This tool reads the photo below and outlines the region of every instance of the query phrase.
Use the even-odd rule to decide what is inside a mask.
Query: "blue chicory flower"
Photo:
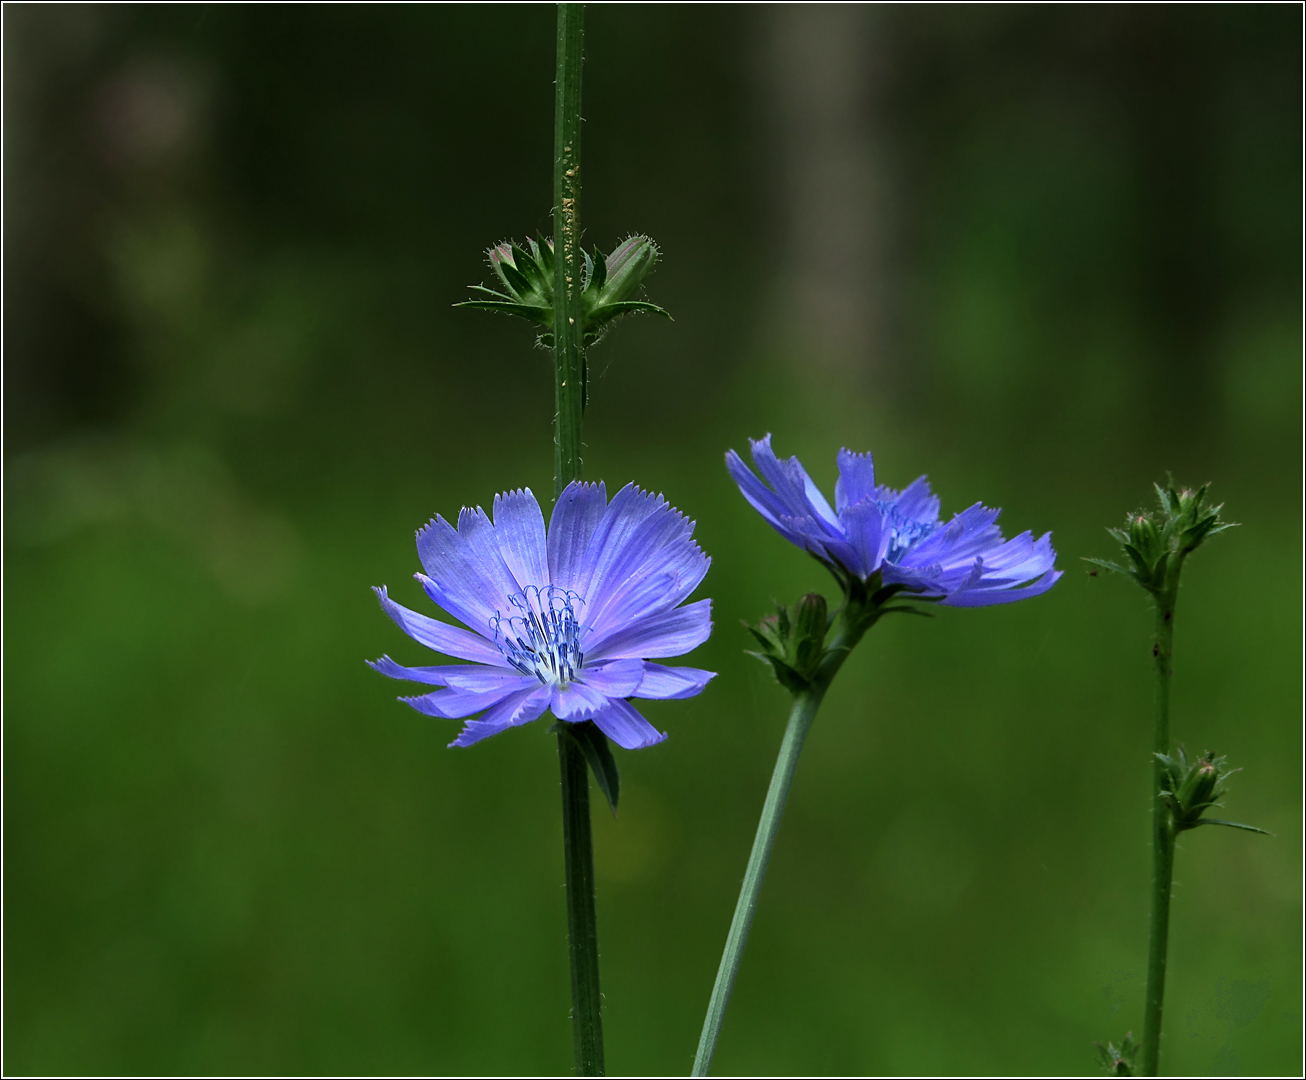
[[[557,719],[576,723],[590,718],[612,741],[627,749],[651,746],[665,739],[626,699],[669,699],[696,696],[716,673],[688,667],[669,667],[647,659],[677,656],[703,643],[711,633],[710,599],[680,606],[702,580],[711,562],[691,538],[694,525],[662,498],[628,484],[608,503],[604,485],[572,482],[558,498],[547,531],[539,505],[529,488],[495,495],[492,521],[481,508],[461,510],[456,529],[439,516],[417,533],[417,549],[425,572],[414,575],[432,601],[470,629],[463,629],[404,608],[389,598],[384,586],[375,590],[384,610],[412,638],[431,649],[470,663],[428,667],[405,667],[385,656],[369,665],[388,676],[443,688],[401,701],[430,716],[471,719],[451,746],[464,746],[538,718],[548,708]]]
[[[945,524],[939,519],[939,502],[923,475],[901,491],[876,484],[871,454],[839,451],[834,510],[794,456],[782,462],[773,452],[769,436],[749,442],[761,481],[732,449],[726,456],[727,468],[747,501],[785,538],[832,567],[864,581],[878,571],[884,585],[903,585],[913,599],[931,600],[958,607],[975,607],[1020,600],[1048,591],[1062,575],[1054,567],[1056,555],[1047,533],[1035,541],[1029,531],[1006,541],[995,523],[1000,512],[976,503]]]

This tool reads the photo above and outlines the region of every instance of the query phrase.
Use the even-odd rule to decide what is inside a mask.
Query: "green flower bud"
[[[824,640],[829,626],[826,599],[819,594],[809,593],[800,600],[796,612],[792,652],[795,669],[806,675],[814,674],[824,652]]]
[[[1217,804],[1226,792],[1221,786],[1236,770],[1226,769],[1227,759],[1209,750],[1203,757],[1190,762],[1180,745],[1175,756],[1156,754],[1163,767],[1160,797],[1170,810],[1173,828],[1176,833],[1195,828],[1201,825],[1220,825],[1261,833],[1266,830],[1242,824],[1203,817],[1206,811]]]
[[[1139,1044],[1135,1043],[1131,1032],[1126,1034],[1119,1047],[1112,1043],[1105,1045],[1095,1043],[1100,1061],[1110,1076],[1133,1076]]]
[[[829,628],[828,606],[824,596],[812,593],[802,598],[796,606],[792,618],[786,606],[778,605],[776,614],[763,617],[755,627],[746,627],[763,648],[752,654],[770,665],[781,683],[794,694],[809,686],[825,656],[824,641]]]
[[[1175,796],[1175,800],[1186,814],[1199,814],[1214,801],[1220,777],[1219,771],[1214,762],[1214,754],[1209,753],[1194,765],[1183,780]]]

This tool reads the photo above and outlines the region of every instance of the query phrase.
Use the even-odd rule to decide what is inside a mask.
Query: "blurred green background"
[[[1275,839],[1210,829],[1185,836],[1179,854],[1162,1067],[1172,1075],[1301,1072],[1301,10],[1294,6],[953,8],[598,6],[587,15],[584,224],[591,244],[647,231],[665,251],[648,291],[677,321],[629,320],[592,352],[586,475],[658,489],[699,523],[717,632],[689,661],[721,672],[700,699],[647,705],[667,743],[622,757],[622,817],[595,814],[608,1064],[614,1073],[687,1073],[785,716],[787,697],[753,658],[740,622],[830,581],[758,520],[727,480],[722,453],[768,431],[829,490],[839,446],[874,450],[882,479],[902,484],[927,471],[949,514],[978,499],[1004,507],[1007,532],[1051,529],[1067,577],[1044,599],[878,626],[839,678],[807,745],[716,1061],[717,1073],[1091,1074],[1093,1043],[1140,1031],[1148,882],[1149,610],[1139,589],[1085,572],[1080,556],[1112,554],[1104,529],[1147,500],[1153,479],[1209,480],[1240,528],[1213,541],[1187,568],[1176,641],[1175,736],[1240,765],[1226,813],[1275,831]],[[462,752],[445,749],[458,727],[403,708],[363,658],[429,662],[376,608],[372,584],[420,607],[413,529],[515,485],[551,490],[551,371],[526,325],[450,307],[486,276],[484,247],[550,227],[553,7],[5,6],[4,13],[5,398],[4,1065],[6,1073],[567,1073],[572,1065],[555,744],[540,723]]]

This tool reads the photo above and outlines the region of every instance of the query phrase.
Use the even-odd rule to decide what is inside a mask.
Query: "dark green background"
[[[839,446],[873,450],[883,479],[901,484],[927,471],[950,514],[978,499],[1003,507],[1007,531],[1051,529],[1066,579],[1035,602],[879,625],[835,683],[801,764],[716,1062],[718,1073],[1092,1073],[1093,1043],[1140,1030],[1148,880],[1149,610],[1137,588],[1085,573],[1081,555],[1110,556],[1107,534],[1169,468],[1181,482],[1207,481],[1240,523],[1189,563],[1178,615],[1173,732],[1193,749],[1217,748],[1239,767],[1226,812],[1278,835],[1202,830],[1183,838],[1177,868],[1163,1065],[1172,1074],[1299,1073],[1301,1065],[1300,10],[1294,6],[812,9],[593,7],[587,33],[584,223],[592,243],[648,231],[665,251],[648,291],[677,321],[631,320],[593,351],[586,475],[656,488],[699,522],[717,631],[691,661],[721,673],[700,699],[647,706],[667,743],[621,757],[621,820],[595,813],[608,1064],[614,1073],[687,1073],[786,711],[786,697],[745,649],[740,623],[829,580],[757,519],[727,479],[721,453],[769,430],[829,491]],[[551,490],[551,374],[527,327],[452,307],[485,272],[483,248],[549,226],[553,10],[549,7],[5,7],[4,1070],[9,1073],[567,1073],[571,1059],[555,742],[539,723],[462,752],[445,749],[458,726],[409,711],[363,658],[427,662],[375,606],[371,584],[419,607],[413,529],[512,485]],[[852,147],[882,184],[834,209],[802,204],[802,138],[820,138],[823,105],[788,100],[825,71],[800,49],[806,18],[836,42],[852,19],[871,59],[839,77],[867,140]],[[795,251],[836,292],[864,288],[878,328],[839,353],[840,328],[792,299]],[[851,207],[878,224],[806,237],[805,215]]]

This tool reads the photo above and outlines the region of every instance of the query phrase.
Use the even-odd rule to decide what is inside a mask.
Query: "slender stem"
[[[583,315],[581,308],[581,254],[579,225],[581,92],[583,9],[581,4],[558,4],[555,117],[554,316],[556,428],[555,437],[555,496],[581,476],[584,392]],[[577,1076],[604,1076],[604,1065],[588,765],[576,741],[559,732],[558,738],[560,763],[575,1065]]]
[[[809,688],[795,696],[788,723],[770,783],[706,1015],[691,1075],[696,1077],[708,1074],[745,947],[782,816],[802,748],[824,694],[841,664],[870,624],[842,628],[831,644],[825,660]]]
[[[1152,784],[1152,807],[1153,871],[1148,962],[1143,1036],[1140,1051],[1139,1068],[1143,1076],[1158,1076],[1168,936],[1168,925],[1172,886],[1175,834],[1169,809],[1160,798],[1164,765],[1153,755]],[[1156,623],[1153,647],[1154,663],[1154,753],[1169,753],[1169,712],[1176,591],[1173,587],[1156,596]],[[1177,566],[1172,579],[1177,582]]]

